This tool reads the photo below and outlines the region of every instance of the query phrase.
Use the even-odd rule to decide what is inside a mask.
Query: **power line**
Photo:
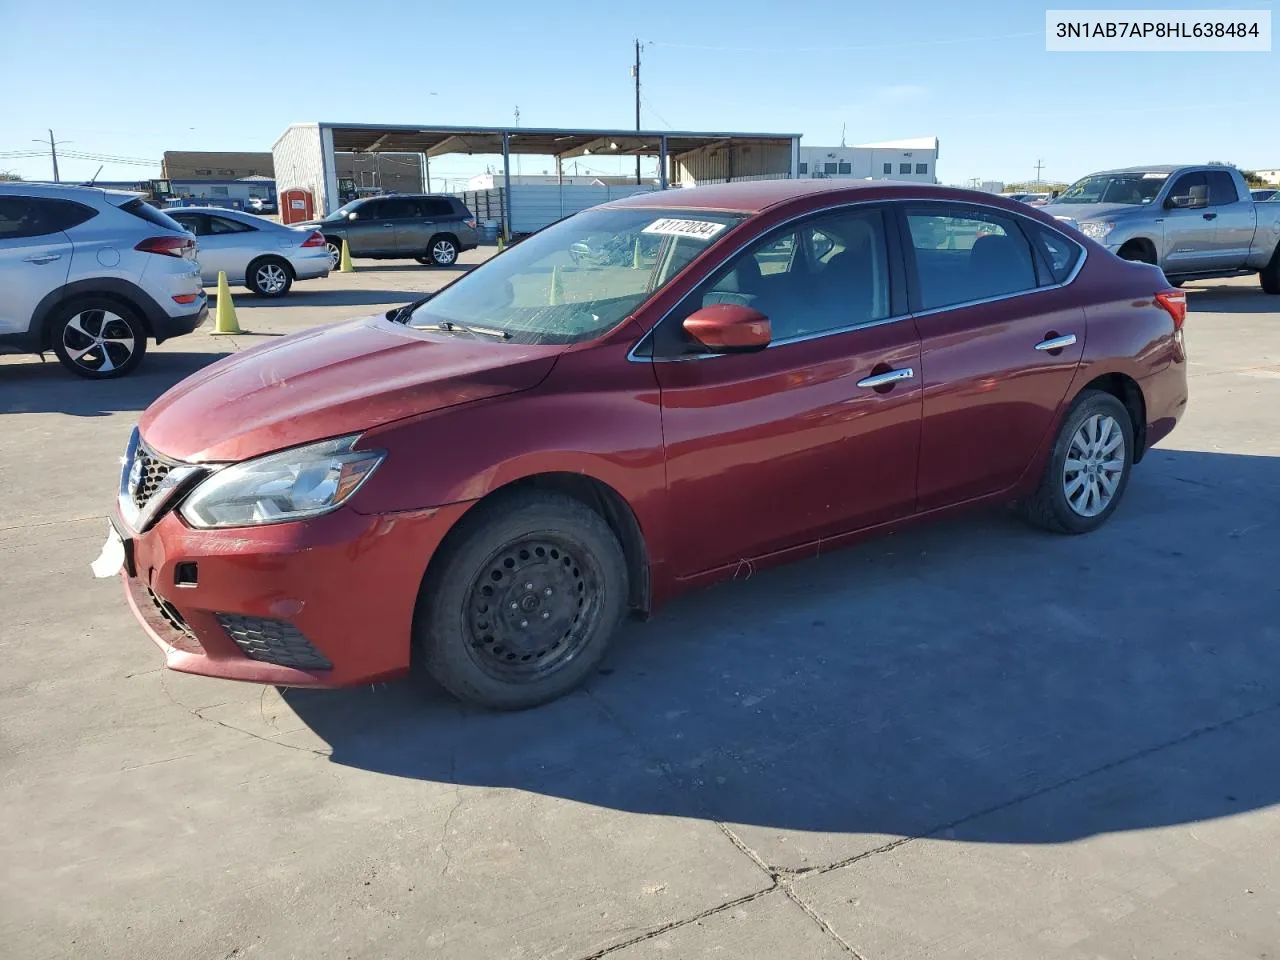
[[[1043,36],[1043,31],[1029,31],[1009,34],[974,37],[913,41],[894,44],[885,43],[843,46],[828,46],[781,48],[775,47],[763,48],[676,43],[652,40],[644,41],[650,45],[684,49],[692,49],[712,51],[754,53],[798,53],[896,49],[972,43]]]

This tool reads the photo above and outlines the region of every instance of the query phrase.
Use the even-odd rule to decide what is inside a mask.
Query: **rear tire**
[[[423,580],[413,634],[420,662],[433,678],[456,697],[494,710],[525,709],[561,697],[582,683],[599,664],[627,609],[628,575],[623,550],[604,518],[579,501],[555,492],[519,491],[482,505],[464,517]]]
[[[1129,411],[1115,396],[1099,390],[1087,390],[1078,396],[1064,418],[1035,494],[1018,505],[1022,516],[1031,524],[1056,533],[1077,534],[1090,532],[1100,526],[1110,517],[1123,497],[1132,469],[1134,454],[1134,431]]]
[[[285,296],[290,290],[293,280],[293,271],[287,262],[278,257],[265,257],[250,264],[246,272],[246,285],[255,295],[266,298],[276,298]]]
[[[325,242],[331,265],[330,267],[331,271],[339,271],[341,264],[341,254],[343,241],[339,238],[333,237],[326,237]]]
[[[147,331],[141,319],[133,309],[116,300],[103,297],[88,296],[70,301],[57,308],[49,327],[53,349],[60,363],[71,372],[85,379],[102,380],[122,377],[133,371],[144,357],[147,346]]]
[[[1280,245],[1277,248],[1268,264],[1259,273],[1260,283],[1263,291],[1268,294],[1275,295],[1280,294]]]
[[[427,258],[430,263],[439,267],[449,267],[455,265],[460,251],[456,239],[449,235],[438,235],[431,238],[428,247]]]

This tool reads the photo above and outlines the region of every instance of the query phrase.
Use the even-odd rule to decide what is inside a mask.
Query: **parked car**
[[[480,235],[476,219],[460,199],[446,195],[389,195],[352,200],[321,220],[301,224],[323,232],[333,269],[338,267],[343,245],[348,244],[351,255],[376,259],[414,259],[425,265],[452,266],[460,253],[478,247]]]
[[[287,295],[294,281],[326,277],[330,271],[330,261],[323,235],[315,229],[284,226],[254,215],[209,207],[191,207],[169,212],[172,218],[197,237],[202,280],[207,286],[217,283],[219,272],[226,271],[228,283],[243,284],[259,296],[273,298]]]
[[[1280,189],[1267,188],[1257,189],[1251,191],[1251,197],[1256,202],[1264,202],[1280,200]]]
[[[1177,286],[1189,280],[1257,273],[1264,292],[1280,295],[1280,206],[1256,205],[1239,170],[1221,165],[1191,166],[1129,167],[1093,174],[1074,184],[1043,211],[1063,220],[1125,259],[1158,265]]]
[[[276,201],[272,198],[250,197],[246,202],[246,210],[252,213],[262,215],[273,215],[277,213],[278,209]]]
[[[16,182],[0,184],[0,352],[43,353],[51,348],[64,367],[87,380],[120,377],[135,369],[144,357],[149,337],[157,342],[194,331],[207,316],[207,299],[200,285],[195,241],[181,226],[134,194],[88,187]]]
[[[1185,298],[1152,266],[1124,261],[1037,211],[984,194],[911,183],[777,180],[722,185],[619,199],[556,223],[413,305],[301,334],[219,360],[174,388],[145,411],[126,451],[114,524],[95,571],[106,576],[121,568],[130,606],[174,670],[266,683],[320,687],[374,682],[421,665],[458,697],[496,708],[526,707],[562,695],[592,674],[626,611],[645,613],[678,592],[980,503],[1015,501],[1030,522],[1057,533],[1082,534],[1103,525],[1121,502],[1135,463],[1174,428],[1186,406]],[[662,241],[656,258],[570,266],[574,244],[599,235]]]

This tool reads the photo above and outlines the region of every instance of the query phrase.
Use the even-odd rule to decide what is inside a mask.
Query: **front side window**
[[[591,339],[610,330],[673,279],[701,252],[745,218],[743,214],[690,210],[643,209],[597,207],[553,224],[471,271],[414,310],[407,323],[411,327],[533,344],[569,344]]]
[[[7,239],[36,236],[53,231],[42,224],[37,205],[37,201],[33,198],[14,196],[0,196],[0,239]]]
[[[205,236],[211,232],[209,226],[209,217],[203,214],[175,212],[172,217],[181,227],[198,237]]]
[[[1013,220],[998,214],[966,208],[944,211],[923,207],[907,207],[906,215],[916,267],[921,309],[933,309],[1007,295],[1037,288],[1037,279],[1031,249],[1026,238]]]
[[[249,232],[252,228],[239,222],[226,218],[215,216],[209,216],[209,234],[216,235]]]
[[[1056,199],[1055,203],[1080,204],[1112,204],[1143,205],[1151,203],[1164,185],[1169,175],[1157,172],[1143,173],[1107,174],[1086,177],[1072,185]]]
[[[775,343],[846,329],[885,319],[889,316],[889,272],[883,214],[877,209],[842,212],[821,216],[796,229],[766,237],[724,265],[664,323],[663,348],[668,353],[689,352],[690,345],[672,342],[684,318],[699,308],[719,303],[733,303],[754,308],[769,318]]]
[[[417,202],[410,198],[390,198],[377,201],[378,212],[377,216],[382,219],[397,220],[404,220],[416,218],[420,215]]]

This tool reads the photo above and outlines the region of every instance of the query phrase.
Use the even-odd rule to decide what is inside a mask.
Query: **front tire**
[[[1077,534],[1090,532],[1106,522],[1118,505],[1127,487],[1134,458],[1134,428],[1128,410],[1116,397],[1102,391],[1088,390],[1078,396],[1063,421],[1037,489],[1033,495],[1019,505],[1024,518],[1033,525],[1058,533]]]
[[[147,346],[147,330],[134,310],[115,300],[99,297],[86,297],[64,304],[53,317],[50,330],[53,349],[60,363],[71,372],[85,379],[102,380],[125,376],[136,368],[145,354]]]
[[[255,295],[266,298],[276,298],[285,296],[291,287],[293,280],[293,273],[287,262],[279,258],[271,257],[256,261],[250,265],[247,271],[246,285]]]
[[[339,271],[341,264],[342,240],[338,238],[326,238],[326,250],[329,256],[331,271]]]
[[[413,636],[422,664],[435,680],[460,699],[498,710],[523,709],[561,697],[582,683],[600,662],[627,609],[628,572],[621,546],[604,518],[579,501],[557,493],[525,491],[502,497],[466,515],[425,578],[420,595]]]

